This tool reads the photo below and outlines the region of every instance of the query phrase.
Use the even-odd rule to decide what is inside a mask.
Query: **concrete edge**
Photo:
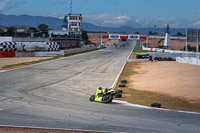
[[[0,73],[9,72],[7,71],[12,71],[24,68],[32,66],[34,66],[45,63],[50,62],[51,62],[64,59],[67,58],[71,57],[69,56],[64,57],[66,56],[64,56],[62,57],[61,58],[52,60],[39,63],[34,64],[21,67],[13,69],[7,70],[0,70]],[[83,53],[77,53],[74,55],[71,56],[78,56],[80,54],[85,54]],[[48,58],[52,58],[54,57],[50,57]],[[99,50],[101,50],[100,48]],[[92,52],[93,52],[93,51],[92,50]]]
[[[90,132],[93,133],[91,132],[100,133],[112,133],[109,131],[102,131],[88,130],[76,129],[72,129],[58,128],[43,127],[39,127],[27,126],[22,126],[8,125],[0,125],[0,127],[13,128],[22,128],[29,129],[44,130],[55,130],[66,131],[73,132],[77,131],[78,132]],[[121,132],[116,132],[119,133]]]
[[[113,102],[122,104],[126,106],[136,107],[139,108],[149,109],[156,110],[164,111],[173,112],[184,113],[191,114],[200,115],[200,112],[193,112],[189,111],[175,110],[171,109],[157,108],[147,106],[135,104],[129,103],[125,101],[117,100],[113,100]]]

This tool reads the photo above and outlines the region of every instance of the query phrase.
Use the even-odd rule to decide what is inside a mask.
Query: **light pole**
[[[99,33],[100,41],[100,45],[102,45],[102,41],[101,28],[101,23],[99,23]]]

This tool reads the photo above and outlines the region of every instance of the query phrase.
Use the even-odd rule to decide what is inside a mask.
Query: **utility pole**
[[[72,14],[72,0],[71,0],[70,5],[70,14]]]
[[[199,42],[198,32],[199,30],[197,28],[197,35],[196,42],[197,40],[196,49],[196,58],[199,59],[199,51],[198,40]]]
[[[187,54],[188,50],[188,43],[187,45],[188,41],[188,30],[186,28],[186,43],[185,50],[186,52],[185,56],[188,57],[188,52]]]
[[[101,33],[101,23],[99,23],[99,32],[100,42],[100,46],[102,44],[102,40]]]

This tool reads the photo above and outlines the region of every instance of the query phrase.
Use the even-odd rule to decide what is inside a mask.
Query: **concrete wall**
[[[16,52],[16,57],[46,57],[57,56],[61,56],[73,54],[83,52],[88,50],[92,50],[98,48],[96,47],[91,47],[87,48],[78,48],[66,50],[55,51],[39,52]]]
[[[41,52],[16,52],[16,57],[45,57],[60,56],[64,56],[64,51],[62,50],[60,51],[55,51]]]
[[[184,63],[196,65],[200,66],[200,59],[188,57],[176,57],[176,61],[180,63]]]
[[[185,56],[190,57],[196,57],[196,54],[194,53],[186,53],[188,54],[184,53],[149,53],[149,56],[152,56],[154,60],[155,57],[162,57],[162,58],[166,57],[166,58],[170,57],[174,59],[176,59],[176,57],[187,57]]]
[[[23,41],[26,42],[32,42],[36,41],[37,42],[41,42],[45,41],[48,42],[49,40],[49,38],[37,38],[23,37],[14,37],[13,36],[12,41],[23,42]]]
[[[12,41],[12,37],[0,37],[0,43],[7,41]]]

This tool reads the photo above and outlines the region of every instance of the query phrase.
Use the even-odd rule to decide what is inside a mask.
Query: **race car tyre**
[[[115,98],[122,98],[122,94],[121,93],[117,93],[115,96]]]
[[[103,96],[103,103],[108,103],[112,102],[113,96],[111,95],[105,95],[107,96]]]
[[[126,87],[126,85],[124,84],[120,84],[119,87]]]
[[[121,83],[127,83],[127,80],[121,80]]]
[[[93,102],[95,99],[95,95],[92,95],[89,100]]]
[[[154,107],[161,108],[161,104],[159,103],[153,103],[152,102],[151,107]]]
[[[117,89],[116,91],[119,93],[123,93],[123,90]]]

